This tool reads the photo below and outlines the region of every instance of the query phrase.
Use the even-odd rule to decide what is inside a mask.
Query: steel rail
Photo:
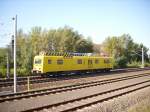
[[[9,101],[18,100],[22,98],[27,98],[31,97],[40,96],[47,94],[53,94],[62,92],[71,91],[73,90],[85,88],[95,86],[102,85],[106,84],[111,83],[122,81],[132,79],[146,76],[150,76],[150,73],[146,73],[148,74],[140,74],[132,76],[127,76],[116,78],[107,79],[98,81],[93,81],[85,83],[77,84],[66,86],[51,88],[38,90],[26,92],[22,92],[14,94],[2,95],[0,97],[0,103],[4,102],[5,101]]]
[[[31,84],[40,83],[52,81],[69,80],[68,79],[74,78],[73,79],[77,77],[79,77],[79,76],[79,75],[75,75],[74,76],[74,77],[65,75],[63,78],[63,76],[59,77],[60,76],[56,77],[51,77],[47,78],[35,76],[30,76],[29,75]],[[106,72],[109,74],[110,73],[118,73],[118,72],[120,73],[133,72],[137,71],[150,70],[150,68],[129,68],[127,69],[115,69],[110,72]],[[10,79],[0,79],[0,87],[6,87],[13,86],[13,80],[12,78]],[[17,81],[17,85],[25,85],[27,82],[27,77],[21,77],[16,79],[19,81]],[[85,78],[83,77],[85,76],[92,76],[90,75],[80,75],[80,76],[81,77]],[[104,74],[106,74],[105,71]],[[95,74],[94,75],[95,77]]]
[[[106,91],[90,95],[78,98],[72,99],[67,101],[63,101],[58,103],[48,105],[40,107],[28,109],[27,110],[23,110],[22,112],[35,111],[40,111],[44,109],[49,109],[53,107],[57,107],[56,108],[61,105],[65,105],[66,104],[75,102],[88,99],[89,98],[95,97],[100,95],[104,95],[105,94],[114,92],[125,89],[139,85],[149,82],[150,82],[150,80],[146,80],[148,81],[145,81],[138,83],[126,86],[121,87],[119,88],[113,89]],[[80,109],[94,104],[101,103],[101,102],[109,100],[123,95],[139,90],[150,86],[150,84],[147,84],[147,85],[140,87],[134,88],[136,89],[129,90],[125,92],[119,93],[117,95],[113,95],[106,98],[104,98],[100,100],[98,100],[98,99],[92,102],[83,104],[82,103],[79,107],[78,105],[73,107],[69,107],[68,109],[65,109],[61,111],[60,109],[59,112],[66,112],[77,111],[75,110]]]

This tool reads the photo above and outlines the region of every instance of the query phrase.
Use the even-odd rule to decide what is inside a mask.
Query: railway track
[[[38,78],[33,77],[35,78],[30,78],[30,83],[32,84],[36,83],[40,83],[52,81],[56,81],[59,79],[55,78],[46,78],[36,77]],[[6,82],[3,81],[1,82],[0,83],[0,87],[4,87],[13,86],[13,81],[4,81]],[[20,80],[20,79],[17,81],[17,85],[23,85],[27,84],[27,80],[29,80],[27,78],[23,78],[23,79]]]
[[[23,98],[27,98],[39,96],[53,94],[64,92],[80,89],[96,86],[102,85],[110,83],[114,83],[116,82],[123,81],[131,79],[135,79],[141,77],[150,76],[150,73],[146,73],[142,74],[135,75],[129,76],[127,76],[116,78],[107,79],[98,81],[93,81],[85,83],[77,84],[66,86],[52,88],[48,89],[44,89],[32,91],[26,92],[21,92],[14,94],[1,95],[0,98],[0,103],[7,101],[19,100]]]
[[[112,89],[108,91],[102,92],[95,94],[91,95],[78,98],[70,100],[57,103],[41,107],[29,109],[23,111],[23,112],[34,111],[42,111],[59,112],[71,112],[79,110],[77,109],[81,109],[85,107],[86,107],[99,103],[110,100],[114,98],[116,98],[123,95],[128,94],[135,91],[148,87],[150,87],[150,80],[146,81],[145,81],[138,83],[126,86],[120,87],[121,88]]]
[[[1,111],[9,112],[10,111],[22,111],[26,112],[31,111],[40,111],[61,112],[65,112],[76,111],[92,105],[118,97],[141,89],[144,88],[150,87],[150,73],[142,73],[144,74],[140,74],[127,76],[122,77],[105,79],[106,80],[95,81],[84,83],[76,84],[68,86],[57,87],[48,89],[43,89],[35,91],[26,92],[22,92],[15,94],[1,95],[0,98],[0,105]]]
[[[80,74],[78,75],[70,75],[54,77],[45,78],[38,76],[31,76],[30,79],[30,84],[40,83],[49,82],[53,82],[55,81],[66,80],[80,78],[84,78],[90,76],[92,75],[91,74],[80,75]],[[145,69],[141,68],[131,68],[127,69],[115,69],[113,70],[109,73],[101,73],[104,74],[111,74],[116,73],[120,72],[118,73],[129,72],[133,72],[138,71],[149,70],[150,68],[143,68]],[[11,79],[0,79],[0,85],[1,89],[3,87],[13,86],[13,78],[9,78]],[[23,85],[27,84],[27,77],[21,77],[17,78],[17,85]],[[98,74],[93,74],[92,76],[94,76]]]

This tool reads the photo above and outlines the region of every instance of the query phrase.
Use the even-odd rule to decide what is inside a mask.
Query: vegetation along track
[[[72,76],[68,75],[70,76],[65,75],[67,76],[52,77],[46,78],[38,76],[30,76],[30,84],[39,83],[49,82],[56,81],[65,80],[77,78],[84,77],[82,78],[89,76],[88,74],[82,75],[78,74],[80,75],[74,75]],[[149,70],[150,68],[148,67],[146,68],[136,68],[120,69],[115,69],[110,72],[109,72],[106,74],[111,73],[109,74],[113,73],[117,73],[120,72],[118,73],[130,72],[141,71],[145,70]],[[13,86],[13,78],[9,78],[11,79],[0,79],[0,87],[4,87]],[[23,85],[27,84],[27,77],[18,77],[17,80],[17,85]],[[105,74],[104,72],[103,74]],[[96,73],[95,75],[97,75]]]
[[[52,94],[64,92],[68,91],[72,91],[73,90],[85,88],[95,86],[106,84],[111,83],[122,81],[132,79],[141,77],[148,76],[150,75],[150,73],[145,73],[136,75],[128,76],[127,76],[116,78],[107,79],[99,81],[93,81],[85,83],[77,84],[66,86],[58,87],[47,89],[36,90],[27,92],[21,92],[14,94],[1,95],[0,98],[0,103],[4,102],[5,101],[9,101],[18,100],[23,98],[27,98],[39,96]]]

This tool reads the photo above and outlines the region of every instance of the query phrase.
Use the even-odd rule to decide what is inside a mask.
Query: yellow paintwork
[[[87,56],[75,56],[71,57],[57,56],[35,56],[34,61],[33,70],[41,73],[55,72],[62,71],[66,71],[83,70],[100,69],[111,69],[113,67],[112,64],[112,58],[110,57],[103,57]],[[63,64],[61,65],[57,64],[57,60],[63,60]],[[37,60],[40,59],[41,61],[41,63],[39,64],[35,64],[35,60]],[[80,58],[82,60],[82,64],[78,64],[77,62]],[[88,64],[88,60],[92,60],[92,64]],[[109,60],[109,63],[104,63],[104,60]],[[99,63],[97,64],[96,65],[95,60],[99,60]],[[51,64],[48,64],[48,60],[51,60]]]
[[[68,71],[79,70],[83,70],[100,69],[108,69],[113,67],[112,62],[113,61],[111,57],[103,57],[87,56],[74,56],[70,57],[58,56],[35,56],[34,61],[33,70],[38,71],[40,71],[40,73],[56,72],[61,71]],[[37,59],[41,59],[41,63],[39,64],[35,64],[35,60]],[[57,60],[63,60],[63,64],[60,64],[62,65],[57,64]],[[82,60],[82,64],[78,64],[77,62],[80,58]],[[92,64],[88,64],[88,60],[92,60]],[[109,63],[104,63],[104,60],[109,60]],[[96,65],[95,60],[99,60],[99,63],[97,64]],[[48,64],[48,60],[51,60],[51,64]]]

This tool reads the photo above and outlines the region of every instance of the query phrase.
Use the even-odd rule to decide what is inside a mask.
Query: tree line
[[[47,30],[40,27],[33,27],[29,33],[24,33],[22,29],[18,30],[17,37],[17,70],[18,74],[30,74],[33,64],[33,60],[34,56],[39,54],[41,51],[50,52],[67,52],[88,53],[99,53],[103,51],[114,58],[114,66],[117,67],[126,67],[128,63],[139,62],[141,62],[141,48],[143,47],[144,49],[145,61],[149,62],[150,60],[147,53],[148,52],[148,48],[147,48],[142,44],[135,43],[129,34],[124,34],[120,36],[116,37],[118,36],[107,37],[101,45],[101,47],[94,47],[95,45],[92,41],[90,37],[85,37],[81,34],[80,34],[72,28],[68,26],[66,26],[61,28],[55,29],[51,29]],[[0,51],[0,71],[2,74],[6,73],[6,62],[7,52],[9,52],[10,66],[12,69],[13,67],[13,62],[12,57],[13,45],[11,42],[9,48],[1,48]]]
[[[17,42],[17,65],[18,74],[29,73],[31,72],[33,65],[33,60],[34,56],[39,54],[41,51],[50,52],[68,52],[85,53],[89,53],[93,52],[93,43],[90,37],[86,38],[82,35],[80,34],[72,28],[68,26],[66,26],[62,28],[46,30],[45,28],[43,31],[41,27],[33,27],[29,33],[28,34],[24,33],[22,29],[18,30],[16,42]],[[13,44],[8,48],[9,54],[13,54],[12,52],[13,50]],[[4,59],[3,61],[5,64],[2,63],[1,65],[3,65],[3,68],[6,68],[6,64],[5,58],[2,59]],[[11,58],[10,62],[11,67],[13,67],[13,59],[11,55]],[[5,57],[7,56],[3,56],[1,57]]]
[[[145,46],[143,44],[139,44],[133,41],[133,40],[129,34],[123,34],[123,35],[116,37],[118,36],[114,36],[106,38],[104,42],[102,44],[104,52],[105,51],[109,54],[114,58],[114,66],[117,67],[127,67],[127,64],[131,64],[133,63],[137,64],[138,62],[140,65],[142,58],[141,60],[142,56],[142,49],[143,47],[145,62],[150,62],[149,56],[148,55],[148,51],[149,49]]]

